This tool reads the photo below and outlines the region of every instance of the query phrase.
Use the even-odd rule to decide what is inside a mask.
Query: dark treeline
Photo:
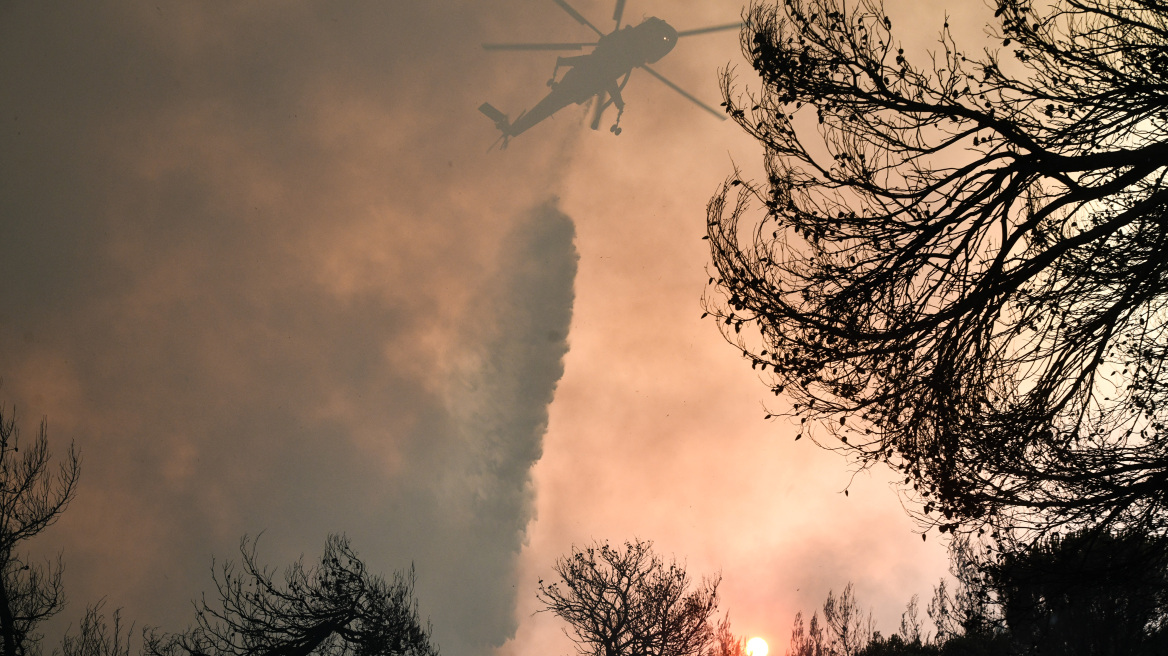
[[[863,609],[850,583],[838,596],[829,591],[825,603],[808,618],[796,615],[787,656],[1008,656],[1034,654],[1069,656],[1168,655],[1168,555],[1143,533],[1103,536],[1094,530],[1060,536],[1052,536],[1005,554],[988,552],[984,544],[961,536],[951,542],[951,579],[938,583],[923,610],[917,596],[908,602],[897,631],[886,636],[877,630],[870,612]],[[557,580],[538,584],[543,609],[563,619],[580,656],[745,656],[744,641],[731,631],[728,613],[717,621],[719,575],[695,582],[677,561],[666,562],[654,553],[650,542],[635,540],[616,548],[605,542],[576,548],[553,564]]]
[[[909,601],[897,631],[887,636],[876,630],[869,613],[863,612],[850,583],[837,598],[831,591],[823,607],[806,622],[801,613],[795,619],[788,656],[898,656],[931,655],[1000,656],[1042,654],[1066,656],[1168,655],[1168,555],[1143,534],[1101,537],[1096,532],[1046,538],[1025,549],[988,563],[985,553],[965,539],[956,539],[951,549],[953,582],[938,584],[925,610],[933,630],[924,629],[917,596]]]

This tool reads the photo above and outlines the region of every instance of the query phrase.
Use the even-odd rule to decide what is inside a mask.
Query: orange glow
[[[765,640],[760,637],[754,637],[747,642],[746,649],[747,656],[767,656],[769,649]]]

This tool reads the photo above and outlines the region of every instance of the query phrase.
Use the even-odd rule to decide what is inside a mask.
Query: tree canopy
[[[545,608],[567,622],[572,632],[564,631],[575,641],[581,656],[702,656],[713,647],[733,648],[729,631],[716,632],[709,619],[717,606],[718,577],[694,587],[685,569],[675,562],[667,564],[653,552],[651,542],[635,540],[615,549],[607,543],[593,544],[558,559],[553,567],[561,580],[551,583],[540,581],[538,595]]]
[[[42,420],[36,438],[22,443],[14,411],[6,415],[0,407],[0,656],[20,656],[35,652],[41,639],[36,626],[62,610],[65,601],[61,576],[63,567],[59,558],[42,566],[18,551],[18,546],[41,533],[55,522],[75,496],[80,470],[80,456],[71,446],[64,460],[53,467],[47,439],[47,421]]]
[[[272,571],[258,563],[254,541],[242,540],[242,569],[228,561],[214,577],[219,599],[217,603],[198,603],[196,625],[184,633],[170,635],[148,634],[144,651],[148,656],[384,656],[438,656],[438,647],[431,642],[431,627],[421,620],[413,590],[413,573],[396,572],[390,582],[369,573],[344,536],[330,535],[319,566],[306,567],[300,560],[290,566],[279,583]]]
[[[1168,493],[1168,188],[1168,4],[1161,0],[1061,0],[1039,12],[1026,0],[996,0],[994,46],[975,53],[958,46],[947,22],[940,27],[938,48],[921,64],[905,53],[879,1],[789,0],[749,6],[742,49],[763,82],[756,92],[741,92],[731,70],[721,78],[729,114],[764,147],[766,180],[751,183],[736,173],[708,205],[707,230],[716,276],[704,303],[725,334],[791,403],[791,411],[819,444],[851,453],[863,467],[883,461],[899,470],[921,521],[944,530],[990,526],[1037,534],[1086,526],[1166,528]]]
[[[1141,533],[1108,534],[1092,531],[1050,536],[1022,548],[1007,550],[985,568],[988,575],[986,585],[992,589],[1004,621],[1020,651],[1042,650],[1054,654],[1123,654],[1164,653],[1168,645],[1168,558],[1163,541]]]

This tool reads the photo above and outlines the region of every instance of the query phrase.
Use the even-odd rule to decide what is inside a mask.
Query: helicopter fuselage
[[[551,81],[552,91],[530,110],[522,114],[504,130],[505,136],[515,136],[525,131],[570,104],[580,104],[593,97],[607,93],[622,106],[620,100],[620,79],[630,74],[634,68],[658,61],[672,50],[678,39],[676,30],[663,20],[651,16],[635,27],[626,27],[601,37],[591,53],[574,57],[559,58],[558,65],[571,66],[559,81]]]

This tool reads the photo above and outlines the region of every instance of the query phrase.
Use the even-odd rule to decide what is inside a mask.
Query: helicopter
[[[610,33],[604,33],[563,0],[552,0],[579,23],[595,32],[599,38],[596,42],[546,43],[484,43],[482,48],[489,50],[558,51],[592,49],[589,53],[576,56],[558,57],[551,77],[546,84],[552,90],[529,111],[524,111],[512,123],[507,115],[488,103],[484,103],[477,109],[493,121],[502,134],[503,148],[509,139],[522,133],[570,104],[582,104],[595,96],[594,111],[591,128],[597,130],[606,109],[615,104],[618,115],[609,130],[615,135],[621,134],[620,122],[625,106],[622,93],[634,69],[642,69],[687,99],[721,120],[726,120],[724,114],[704,103],[650,67],[671,51],[681,37],[740,28],[740,22],[679,32],[662,19],[650,16],[635,26],[621,24],[625,0],[617,0],[613,16],[615,27]],[[556,79],[560,69],[565,67],[569,69],[560,79]]]

